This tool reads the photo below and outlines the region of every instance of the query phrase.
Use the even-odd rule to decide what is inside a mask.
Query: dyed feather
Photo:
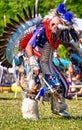
[[[28,7],[28,11],[30,19],[32,18],[32,13],[29,5]]]
[[[8,27],[16,30],[16,27],[13,25],[9,23],[7,23],[7,25]]]
[[[19,19],[20,23],[25,23],[25,22],[18,13],[17,15],[18,19]]]
[[[25,21],[26,19],[28,22],[29,18],[24,8],[23,7],[23,12],[25,17]]]
[[[10,33],[5,32],[4,31],[3,36],[9,36],[7,35],[11,36],[12,34],[12,32]]]
[[[18,22],[15,20],[11,18],[10,19],[10,20],[17,28],[20,24],[20,22]]]

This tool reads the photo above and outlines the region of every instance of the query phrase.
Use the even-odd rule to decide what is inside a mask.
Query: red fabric
[[[60,57],[57,53],[56,55],[56,58],[59,59],[60,59]]]
[[[21,50],[25,49],[27,44],[28,44],[28,42],[32,36],[32,33],[28,34],[23,38],[21,42],[20,47]]]
[[[46,20],[48,21],[43,22],[46,34],[46,38],[47,37],[49,43],[54,50],[56,50],[58,48],[59,44],[60,43],[58,39],[54,39],[56,40],[56,44],[54,44],[51,38],[51,36],[49,28],[49,22],[51,21]]]
[[[41,56],[41,54],[35,49],[33,49],[34,55],[36,55],[39,59]]]
[[[32,33],[28,34],[22,39],[20,46],[20,50],[21,50],[25,49],[28,43],[28,42],[32,36]],[[34,55],[36,55],[39,59],[41,55],[41,54],[35,49],[33,49]]]

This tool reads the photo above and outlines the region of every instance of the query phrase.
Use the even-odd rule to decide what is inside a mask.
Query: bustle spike
[[[8,27],[13,29],[16,30],[16,27],[9,23],[7,23],[7,25]]]
[[[17,21],[12,19],[11,17],[10,20],[17,28],[20,24],[21,23]]]
[[[30,6],[28,6],[28,9],[29,17],[32,18],[32,14]]]
[[[25,23],[25,22],[19,14],[17,14],[18,20],[19,18],[20,23]]]
[[[24,8],[23,7],[23,12],[25,17],[25,21],[26,19],[28,22],[29,18]]]

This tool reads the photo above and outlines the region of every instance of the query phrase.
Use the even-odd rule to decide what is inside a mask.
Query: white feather
[[[66,4],[67,0],[63,0],[65,1],[62,3]]]

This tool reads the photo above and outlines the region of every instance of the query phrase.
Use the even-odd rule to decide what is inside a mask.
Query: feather
[[[7,26],[3,29],[6,29],[4,31],[11,33],[13,33],[15,30],[16,29],[10,28]]]
[[[63,0],[65,1],[62,3],[66,4],[67,0]]]
[[[34,7],[34,19],[36,14],[35,6]]]
[[[29,18],[24,8],[23,7],[23,12],[25,17],[25,21],[26,19],[28,22]]]
[[[16,27],[9,23],[7,23],[7,25],[8,27],[13,29],[16,30]]]
[[[70,28],[70,34],[74,41],[77,42],[78,41],[78,37],[77,33],[73,27],[71,30]]]
[[[0,49],[4,47],[6,48],[7,45],[6,44],[4,45],[0,45]]]
[[[0,49],[0,53],[4,53],[6,48],[4,47]]]
[[[25,23],[25,22],[19,14],[17,14],[18,20],[19,18],[20,23]]]
[[[11,36],[12,34],[13,33],[8,33],[4,32],[3,35],[4,36]]]
[[[5,54],[4,53],[4,52],[0,52],[0,56]]]
[[[0,39],[8,40],[10,37],[11,36],[0,36]]]
[[[9,28],[14,32],[16,29],[12,27],[8,22],[7,25],[8,29]]]
[[[2,62],[7,58],[4,58],[4,54],[2,55],[0,55],[0,62]]]
[[[6,58],[6,56],[4,54],[1,58],[2,63]]]
[[[2,61],[1,65],[8,68],[13,66],[7,61],[7,59],[3,56],[4,57]]]
[[[7,26],[5,27],[4,28],[5,33],[6,32],[13,33],[15,31]]]
[[[32,15],[31,10],[29,5],[28,8],[29,17],[32,18]]]
[[[38,7],[39,0],[36,0],[35,3],[35,8],[36,16],[38,12],[37,13],[38,9],[37,11]]]
[[[20,22],[16,22],[18,21],[12,19],[11,17],[10,20],[16,27],[17,28],[20,24]]]
[[[3,54],[1,55],[0,56],[0,62],[2,62],[2,57],[5,55]]]
[[[8,67],[6,68],[12,67],[12,65],[8,63],[9,62],[5,59],[1,64],[3,67]]]
[[[2,46],[6,44],[7,44],[7,40],[0,40],[0,46]]]
[[[4,47],[5,49],[6,47],[7,46],[2,45],[4,46],[0,46],[0,50],[1,48],[0,53]]]

